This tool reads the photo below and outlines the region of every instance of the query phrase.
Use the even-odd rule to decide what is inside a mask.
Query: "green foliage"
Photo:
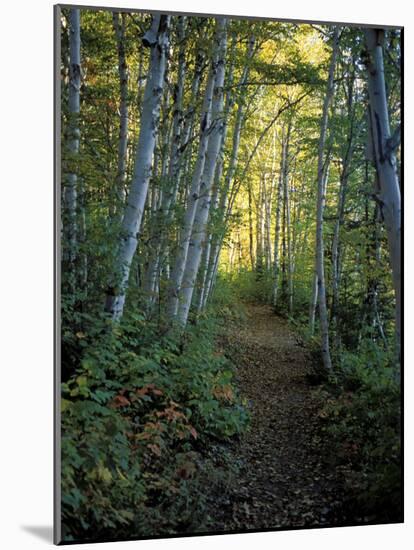
[[[358,353],[342,352],[342,368],[338,371],[335,385],[322,390],[326,404],[320,415],[324,419],[326,435],[331,438],[337,449],[337,457],[344,470],[348,488],[353,499],[359,502],[362,512],[368,517],[372,516],[378,521],[400,521],[402,511],[401,492],[401,451],[400,447],[401,433],[400,388],[398,377],[395,370],[395,360],[393,353],[382,350],[370,340],[364,340]]]
[[[206,496],[205,483],[213,484],[227,472],[216,472],[206,454],[212,439],[222,441],[242,433],[248,422],[247,414],[233,386],[232,366],[226,358],[214,351],[214,322],[205,318],[189,330],[182,342],[170,336],[159,337],[155,326],[135,314],[126,316],[121,324],[110,329],[105,322],[91,324],[89,330],[72,336],[85,344],[80,368],[62,386],[62,504],[65,540],[153,535],[179,532],[201,525]]]
[[[184,39],[179,35],[179,17],[171,17],[170,52],[160,110],[160,123],[145,210],[138,232],[138,248],[131,265],[123,322],[113,326],[102,313],[105,294],[120,283],[113,274],[120,243],[125,202],[117,181],[121,108],[117,45],[110,11],[81,10],[81,67],[80,114],[69,113],[69,8],[62,8],[62,228],[76,221],[76,243],[62,233],[61,335],[62,353],[62,507],[65,541],[157,535],[198,530],[208,525],[207,504],[215,486],[234,473],[222,445],[242,434],[248,423],[247,409],[235,390],[232,365],[214,343],[221,325],[245,321],[242,302],[271,303],[274,279],[271,265],[275,258],[276,212],[280,212],[278,299],[277,311],[301,329],[316,364],[321,364],[318,321],[314,336],[308,333],[308,313],[315,259],[315,223],[317,156],[322,107],[331,48],[329,27],[266,21],[229,20],[224,89],[226,137],[220,156],[204,244],[223,243],[217,283],[206,311],[192,312],[184,334],[163,317],[171,288],[171,277],[190,198],[188,194],[198,161],[201,112],[209,67],[214,57],[214,18],[188,17]],[[384,509],[384,517],[399,506],[399,386],[393,375],[391,355],[380,347],[393,338],[394,301],[386,239],[377,202],[373,200],[374,169],[367,160],[366,70],[361,59],[364,38],[362,29],[344,27],[335,78],[335,96],[330,111],[326,155],[327,180],[324,219],[325,269],[333,353],[336,369],[335,385],[325,387],[327,407],[322,411],[328,435],[335,440],[346,467],[351,464],[349,477],[369,514],[370,506]],[[143,47],[141,38],[151,23],[151,14],[131,13],[125,19],[128,119],[125,194],[129,196],[144,109],[144,92],[149,72],[150,48]],[[398,31],[386,32],[387,91],[393,128],[400,120],[400,50]],[[338,297],[334,305],[332,253],[340,187],[345,170],[348,181],[339,237]],[[68,173],[76,174],[76,212],[70,211],[64,201]],[[181,48],[185,64],[181,106],[178,102]],[[146,287],[153,258],[158,260],[156,283]],[[76,132],[80,149],[75,153],[65,144]],[[289,260],[292,274],[293,308],[288,303]],[[281,162],[288,126],[290,130],[285,167]],[[285,169],[286,198],[277,191]],[[179,144],[172,135],[176,114],[179,121]],[[255,37],[254,57],[248,61],[249,41]],[[173,196],[170,210],[163,208],[164,196]],[[200,88],[193,90],[200,58]],[[235,125],[240,111],[243,118],[239,136]],[[247,82],[240,82],[248,62],[250,69]],[[176,144],[181,153],[172,158]]]
[[[239,272],[225,275],[225,274],[222,275],[221,284],[228,287],[228,292],[232,292],[235,299],[241,301],[268,303],[272,290],[272,281],[271,274],[265,271],[260,273],[246,270],[242,270]]]

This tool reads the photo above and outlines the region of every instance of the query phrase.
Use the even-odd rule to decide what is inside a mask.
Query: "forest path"
[[[339,471],[335,467],[335,461],[328,443],[324,444],[321,436],[319,412],[322,404],[315,387],[310,385],[307,375],[311,373],[310,359],[286,320],[275,315],[271,307],[263,305],[247,305],[248,321],[241,327],[231,327],[227,332],[223,347],[226,355],[230,355],[237,368],[236,380],[242,396],[249,400],[251,415],[250,430],[232,450],[233,458],[241,465],[238,480],[215,502],[214,523],[224,530],[277,528],[334,525],[347,523],[342,508],[343,489]]]

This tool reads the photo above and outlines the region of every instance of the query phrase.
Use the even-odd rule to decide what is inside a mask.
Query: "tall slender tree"
[[[161,15],[155,15],[150,29],[145,34],[143,38],[143,45],[151,49],[149,69],[143,102],[143,111],[135,161],[134,172],[123,218],[115,266],[112,283],[107,292],[105,309],[114,321],[120,320],[123,313],[131,265],[136,250],[152,169],[152,161],[158,129],[161,103],[167,59],[169,16]]]
[[[395,135],[391,134],[386,90],[384,62],[383,56],[384,30],[371,28],[365,31],[366,43],[368,53],[367,62],[370,126],[372,139],[374,162],[378,177],[379,191],[378,200],[387,233],[396,303],[396,336],[398,348],[400,346],[401,330],[401,197],[396,165],[396,152],[399,142],[399,127]]]
[[[324,367],[329,371],[332,367],[329,338],[329,326],[326,296],[324,256],[323,219],[325,205],[326,187],[324,180],[325,145],[326,141],[328,122],[329,109],[334,93],[334,75],[337,55],[339,48],[339,27],[336,26],[333,33],[331,58],[321,120],[320,135],[318,149],[318,168],[317,183],[318,187],[317,202],[316,235],[316,264],[318,295],[319,316],[321,332],[321,350]]]
[[[64,206],[66,221],[64,225],[65,237],[64,259],[68,265],[68,270],[72,275],[72,293],[76,276],[77,236],[78,231],[77,214],[78,182],[78,160],[80,137],[79,117],[80,109],[81,68],[80,45],[80,10],[74,8],[69,11],[69,81],[68,104],[68,118],[66,144],[66,150],[67,172],[64,179]]]
[[[128,68],[126,58],[125,42],[126,24],[126,13],[113,12],[113,24],[117,44],[118,62],[119,84],[120,92],[119,115],[120,120],[119,127],[117,171],[115,186],[115,194],[116,200],[114,201],[117,206],[116,210],[122,213],[124,203],[126,194],[127,161],[128,143],[128,126],[129,122],[128,107]]]
[[[186,263],[187,257],[195,216],[200,193],[201,180],[203,174],[210,134],[210,130],[212,111],[212,105],[215,81],[215,68],[213,64],[210,70],[204,95],[203,106],[200,124],[200,136],[199,145],[196,163],[192,178],[184,220],[170,283],[168,306],[168,314],[170,318],[174,318],[177,314],[179,302],[179,296]]]
[[[223,93],[225,70],[225,61],[227,42],[227,18],[217,18],[216,23],[215,47],[217,52],[214,61],[214,89],[212,105],[212,119],[204,169],[200,187],[200,198],[198,202],[189,249],[192,251],[188,253],[182,284],[182,295],[180,299],[177,316],[178,321],[182,326],[186,325],[190,308],[206,235],[206,228],[211,200],[211,193],[224,125],[223,116]]]

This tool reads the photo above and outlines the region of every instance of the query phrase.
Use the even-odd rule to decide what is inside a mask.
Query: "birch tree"
[[[401,329],[401,198],[398,177],[396,167],[396,151],[399,141],[397,135],[391,135],[387,100],[383,53],[384,30],[370,28],[365,31],[366,44],[368,53],[367,66],[370,121],[370,128],[372,139],[374,162],[378,177],[379,191],[377,199],[379,203],[387,234],[395,294],[396,306],[396,337],[398,349],[400,345]]]
[[[211,200],[211,188],[213,183],[223,130],[223,91],[225,71],[225,60],[227,40],[227,20],[223,18],[216,18],[216,33],[215,37],[217,52],[217,56],[213,63],[213,67],[215,75],[214,82],[214,90],[212,104],[212,119],[203,175],[200,187],[200,198],[198,202],[190,244],[191,253],[188,254],[184,273],[177,317],[179,323],[184,327],[187,321],[194,289],[206,236],[206,228]]]
[[[279,254],[280,242],[281,220],[281,215],[283,199],[283,193],[284,153],[285,149],[283,146],[282,151],[282,155],[280,172],[278,180],[276,203],[275,228],[274,253],[273,262],[273,286],[272,303],[274,308],[276,308],[278,301],[278,289],[279,285],[280,261]]]
[[[179,296],[186,263],[190,240],[193,228],[194,220],[200,193],[200,189],[206,157],[209,140],[212,111],[212,104],[215,81],[215,66],[213,65],[210,70],[204,95],[203,106],[200,124],[200,137],[197,158],[192,178],[191,187],[188,196],[188,201],[174,265],[171,277],[167,310],[170,318],[174,318],[177,313],[179,301]]]
[[[127,171],[128,133],[128,124],[129,120],[128,111],[128,69],[126,60],[125,43],[126,19],[126,13],[113,12],[113,24],[117,45],[119,82],[120,92],[119,117],[120,122],[119,127],[118,152],[117,171],[115,189],[118,206],[117,210],[121,212],[125,201],[125,190]]]
[[[350,171],[355,147],[355,139],[360,127],[356,127],[356,111],[354,103],[354,87],[355,81],[354,60],[351,74],[348,79],[346,101],[347,107],[347,111],[346,115],[348,128],[346,134],[344,152],[342,156],[340,172],[340,181],[337,208],[337,217],[335,221],[332,243],[332,295],[331,318],[333,326],[335,330],[335,337],[339,348],[340,340],[338,326],[339,292],[341,273],[341,248],[340,235],[344,221],[346,197],[348,189]]]
[[[107,293],[105,309],[114,321],[119,320],[123,313],[131,265],[137,245],[152,169],[152,159],[158,130],[161,102],[167,58],[169,16],[155,15],[150,30],[143,36],[143,45],[150,48],[150,54],[149,73],[147,79],[143,101],[143,109],[139,136],[136,153],[134,171],[127,202],[123,218],[114,273],[113,282]]]
[[[219,201],[219,207],[221,226],[221,230],[213,239],[209,265],[206,277],[206,287],[203,306],[204,307],[212,291],[218,268],[218,262],[229,217],[231,213],[228,209],[229,197],[230,191],[234,181],[238,164],[241,135],[245,119],[246,96],[244,92],[239,93],[233,131],[231,153],[224,184]],[[246,59],[241,77],[238,84],[239,90],[244,90],[244,87],[249,77],[252,60],[256,52],[256,39],[253,34],[249,38]]]
[[[332,52],[328,76],[326,92],[323,105],[318,152],[318,176],[317,183],[318,187],[317,202],[316,233],[316,265],[319,315],[321,334],[321,348],[323,363],[326,370],[330,371],[332,368],[329,339],[329,328],[325,281],[324,258],[323,218],[325,203],[326,186],[324,182],[324,166],[326,137],[327,133],[329,109],[334,93],[334,75],[335,67],[339,46],[339,29],[336,25],[333,36]]]
[[[286,213],[285,227],[286,235],[286,256],[285,261],[287,260],[286,272],[287,282],[287,299],[288,311],[291,316],[293,309],[293,269],[292,246],[292,238],[290,198],[289,185],[289,143],[291,128],[291,123],[289,122],[283,142],[282,151],[282,161],[283,165],[282,169],[283,195],[284,208]]]
[[[148,303],[150,307],[155,297],[156,280],[160,273],[162,261],[167,251],[165,250],[168,227],[172,220],[172,210],[181,181],[182,174],[181,151],[181,143],[183,128],[183,101],[186,67],[185,44],[186,17],[178,17],[177,32],[177,41],[179,46],[177,76],[174,87],[172,111],[173,110],[171,129],[171,142],[164,152],[165,156],[164,179],[166,183],[163,188],[159,206],[156,210],[154,222],[152,224],[152,232],[150,256],[143,290],[148,294]],[[168,123],[164,124],[168,129]]]
[[[68,120],[66,144],[67,166],[67,173],[65,178],[64,195],[64,205],[66,217],[66,222],[64,226],[65,232],[65,241],[67,244],[65,258],[74,277],[75,277],[75,267],[77,251],[77,210],[78,182],[77,167],[80,137],[79,120],[80,104],[81,69],[80,46],[80,9],[71,9],[69,15],[69,81],[68,104]]]

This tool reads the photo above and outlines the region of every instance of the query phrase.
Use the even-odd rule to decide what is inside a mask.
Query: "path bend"
[[[294,331],[286,320],[275,315],[271,307],[264,305],[246,305],[247,320],[240,328],[234,326],[227,330],[223,349],[236,365],[236,379],[242,396],[249,401],[251,416],[251,423],[249,431],[231,452],[241,466],[238,478],[215,508],[215,524],[226,531],[250,529],[270,529],[336,525],[346,524],[346,519],[343,515],[343,483],[329,445],[322,445],[319,414],[322,404],[318,392],[310,384],[307,375],[311,373],[311,364],[306,350],[300,343]]]

